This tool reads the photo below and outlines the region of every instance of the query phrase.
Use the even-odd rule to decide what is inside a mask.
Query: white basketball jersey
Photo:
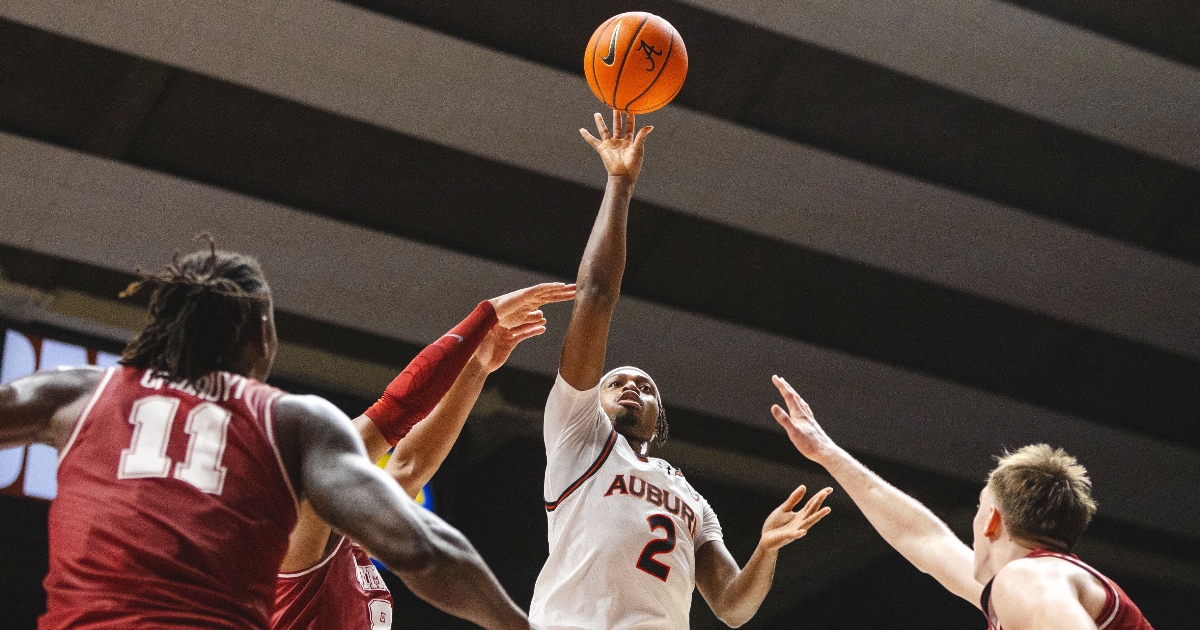
[[[681,472],[660,459],[637,456],[624,437],[616,433],[599,404],[599,385],[585,392],[576,391],[559,376],[546,404],[544,432],[548,462],[544,488],[548,521],[549,557],[538,578],[530,611],[531,622],[549,630],[687,630],[695,577],[695,550],[708,542],[722,539],[721,527],[710,505],[687,483]]]

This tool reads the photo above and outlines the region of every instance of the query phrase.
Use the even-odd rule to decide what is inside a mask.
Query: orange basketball
[[[688,64],[685,46],[678,32],[663,18],[644,12],[628,12],[610,18],[595,31],[586,49],[584,61],[585,76],[594,94],[610,108],[637,114],[652,112],[668,104],[676,95],[684,83]]]

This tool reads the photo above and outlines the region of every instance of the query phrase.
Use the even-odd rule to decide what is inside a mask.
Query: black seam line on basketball
[[[604,98],[604,90],[596,72],[596,68],[595,64],[596,58],[596,50],[590,42],[589,46],[592,51],[591,57],[592,75],[596,85],[600,91],[600,100],[607,105],[607,103]],[[606,26],[615,20],[619,16],[615,16],[608,19],[597,31],[594,35],[595,43],[598,44],[599,36],[603,31]]]
[[[648,92],[655,84],[665,70],[669,62],[673,49],[674,41],[676,36],[673,30],[671,36],[668,49],[663,61],[659,68],[659,72],[647,87],[642,92],[627,103],[624,109],[628,110],[632,104],[638,100]]]
[[[600,454],[587,471],[576,480],[553,502],[545,502],[545,507],[548,512],[554,511],[558,506],[563,501],[581,485],[597,472],[609,456],[615,443],[617,435],[614,428],[610,433],[605,445]]]
[[[617,110],[617,101],[616,97],[619,89],[619,85],[623,71],[624,65],[626,64],[628,56],[633,44],[637,39],[646,22],[650,16],[645,17],[639,25],[639,26],[632,36],[625,52],[622,57],[620,69],[618,69],[617,78],[614,83],[613,102],[613,108]]]

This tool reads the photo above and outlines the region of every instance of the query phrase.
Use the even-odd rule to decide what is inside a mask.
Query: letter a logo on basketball
[[[653,55],[662,55],[662,52],[643,40],[639,44],[639,49],[646,55],[646,59],[650,62],[650,66],[646,71],[653,71],[656,66],[656,62]]]
[[[601,61],[605,64],[609,66],[613,65],[615,58],[615,49],[619,31],[620,24],[619,21],[613,30],[610,42],[610,49],[606,57],[602,57]]]

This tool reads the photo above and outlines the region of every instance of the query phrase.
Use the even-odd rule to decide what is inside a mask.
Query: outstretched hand
[[[525,323],[512,328],[506,328],[498,325],[494,327],[476,350],[474,357],[488,374],[499,368],[506,362],[514,348],[522,341],[546,332],[546,319],[541,315],[541,311],[530,312],[530,319]]]
[[[642,166],[645,138],[653,130],[653,126],[646,126],[634,133],[635,127],[635,114],[613,111],[613,132],[610,132],[601,113],[595,113],[595,118],[599,139],[591,134],[585,128],[580,128],[581,135],[600,155],[609,175],[627,175],[636,180]]]
[[[817,493],[798,511],[793,511],[806,492],[806,487],[802,484],[790,495],[788,499],[771,513],[765,521],[762,532],[761,544],[768,549],[775,550],[806,535],[812,526],[830,513],[831,509],[822,505],[824,499],[832,493],[832,488],[827,487]]]
[[[795,447],[807,458],[821,465],[825,456],[836,448],[835,444],[818,424],[810,407],[782,377],[773,376],[772,381],[782,395],[787,406],[786,412],[778,405],[773,405],[771,409],[773,415],[779,424],[783,426]]]
[[[525,325],[542,318],[542,314],[538,309],[545,304],[566,301],[574,299],[576,290],[574,284],[554,283],[543,283],[508,293],[489,300],[497,315],[499,327],[514,328]]]

